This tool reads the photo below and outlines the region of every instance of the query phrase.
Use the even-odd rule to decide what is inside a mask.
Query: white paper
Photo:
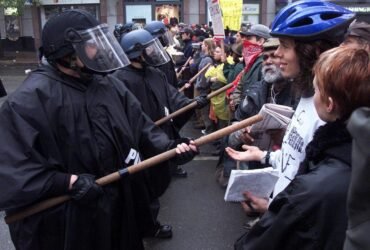
[[[265,131],[273,129],[280,129],[285,130],[290,122],[294,111],[291,107],[282,105],[274,104],[264,104],[259,113],[263,118],[263,120],[253,125],[252,125],[250,133],[254,140],[253,145],[258,147],[263,150],[269,150],[272,145],[272,141],[270,135]]]
[[[252,170],[232,170],[231,173],[226,191],[225,193],[224,200],[230,202],[239,202],[245,200],[243,193],[247,191],[256,196],[264,198],[269,198],[279,177],[279,171],[270,167],[268,168]]]

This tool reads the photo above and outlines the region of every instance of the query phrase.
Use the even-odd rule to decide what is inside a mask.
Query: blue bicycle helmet
[[[333,41],[343,37],[346,28],[355,17],[354,13],[347,9],[329,2],[325,2],[317,0],[305,0],[303,1],[298,1],[291,4],[282,9],[275,18],[272,27],[271,35],[277,37],[289,37],[297,40],[310,41],[320,39]]]

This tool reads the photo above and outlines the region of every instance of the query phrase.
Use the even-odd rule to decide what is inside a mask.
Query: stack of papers
[[[247,191],[256,196],[264,198],[269,198],[279,177],[279,171],[270,167],[268,168],[259,169],[251,170],[232,170],[229,180],[225,195],[224,200],[230,202],[240,202],[245,200],[243,193]]]

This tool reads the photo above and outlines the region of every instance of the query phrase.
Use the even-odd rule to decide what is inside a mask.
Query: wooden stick
[[[191,56],[190,56],[185,63],[181,68],[181,69],[176,75],[177,79],[178,78],[180,77],[182,73],[185,69],[189,63],[192,58]]]
[[[128,174],[133,174],[153,166],[157,165],[157,164],[170,159],[176,155],[176,149],[174,148],[172,149],[160,154],[143,161],[135,165],[126,168],[103,177],[96,180],[96,183],[101,186],[104,186],[113,182],[120,180],[121,176]],[[71,199],[71,197],[67,195],[63,195],[58,197],[52,198],[33,205],[27,208],[22,211],[12,214],[6,216],[4,221],[8,224],[12,223],[57,205],[65,202]],[[254,116],[219,130],[215,132],[197,139],[194,142],[196,146],[200,146],[206,144],[223,137],[231,133],[260,121],[263,119],[261,115],[256,115]]]
[[[201,70],[199,70],[197,74],[191,78],[188,82],[189,84],[193,84],[191,83],[194,82],[200,74],[204,72],[211,64],[212,63],[210,63],[206,64]],[[185,82],[184,86],[179,89],[179,93],[180,92],[184,91],[186,83]]]
[[[155,122],[156,125],[159,126],[171,119],[194,108],[197,106],[197,102],[195,101],[193,101],[193,102],[182,108],[160,119]],[[228,89],[234,85],[231,83],[230,83],[219,89],[207,95],[207,99],[210,99],[220,94]]]

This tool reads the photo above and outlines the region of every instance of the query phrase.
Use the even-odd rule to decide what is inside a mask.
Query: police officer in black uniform
[[[193,102],[168,83],[166,75],[156,67],[167,63],[170,59],[168,55],[164,50],[158,38],[153,38],[151,34],[144,29],[133,31],[124,36],[121,41],[121,45],[131,62],[131,65],[117,71],[112,74],[123,82],[126,87],[134,94],[141,103],[144,111],[154,122],[177,110]],[[162,195],[168,186],[171,176],[171,167],[168,161],[155,168],[149,169],[152,183],[158,197]],[[152,230],[149,223],[143,225],[147,230],[144,236],[152,236],[164,238],[171,237],[171,227],[167,225],[162,225],[156,220],[159,209],[159,201],[155,200],[156,205],[152,204],[153,210],[153,219]],[[161,125],[162,130],[172,139],[179,138],[178,133],[179,129],[185,124],[192,114],[192,112],[188,112],[173,119]],[[196,99],[199,109],[209,102],[206,97],[202,96]],[[181,174],[186,175],[186,172]]]
[[[139,185],[133,177],[124,175],[120,181],[101,187],[95,183],[95,179],[128,167],[140,160],[162,152],[176,145],[143,113],[137,100],[120,81],[106,74],[127,64],[128,60],[114,36],[108,32],[108,26],[101,24],[88,12],[81,10],[68,10],[49,19],[43,29],[42,36],[43,50],[49,63],[32,72],[18,89],[5,101],[0,110],[0,136],[6,143],[0,149],[0,187],[2,191],[0,198],[0,210],[12,213],[41,200],[56,196],[68,194],[72,197],[71,201],[50,208],[9,225],[11,236],[16,249],[37,250],[86,250],[127,249],[135,250],[144,248],[136,219],[142,206],[137,203],[145,199],[150,190],[144,190],[145,185]],[[195,156],[192,150],[174,157],[179,161],[185,162]],[[187,151],[195,147],[182,144]]]

